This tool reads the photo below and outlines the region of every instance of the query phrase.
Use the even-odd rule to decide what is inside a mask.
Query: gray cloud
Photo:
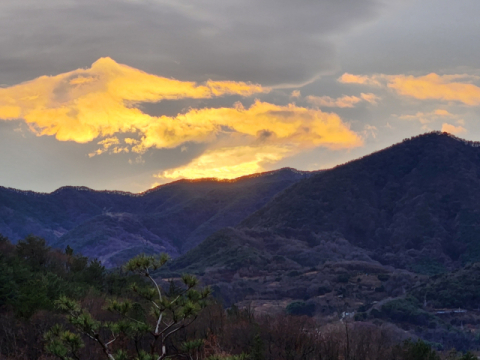
[[[383,15],[373,26],[366,27],[360,31],[352,32],[343,38],[342,44],[338,45],[339,57],[342,67],[352,73],[383,73],[390,74],[418,72],[423,74],[434,71],[439,72],[470,72],[478,69],[478,59],[480,55],[480,23],[477,18],[480,11],[480,2],[476,0],[464,0],[454,2],[450,0],[411,0],[393,1]]]
[[[40,3],[28,0],[0,3],[0,48],[0,82],[11,84],[45,74],[54,74],[89,65],[101,56],[109,56],[120,62],[154,73],[189,80],[221,79],[253,81],[268,85],[306,81],[319,73],[335,69],[335,47],[328,39],[329,35],[345,32],[354,26],[374,18],[380,6],[376,0],[320,0],[312,1],[262,0],[199,1],[173,0],[135,1],[107,0],[100,1],[84,0],[45,0]]]

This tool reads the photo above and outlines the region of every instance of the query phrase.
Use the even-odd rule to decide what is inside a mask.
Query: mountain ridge
[[[0,190],[10,191],[16,193],[28,195],[39,195],[37,196],[52,195],[67,190],[73,190],[98,193],[121,195],[136,197],[140,197],[172,185],[177,185],[180,183],[197,183],[206,182],[229,183],[233,183],[244,180],[275,175],[281,172],[286,171],[303,175],[307,175],[325,170],[304,171],[289,167],[284,167],[275,170],[245,175],[232,179],[226,179],[211,177],[192,179],[181,179],[159,185],[147,190],[136,193],[119,190],[98,190],[90,188],[86,186],[81,186],[68,185],[62,186],[50,192],[45,192],[29,190],[24,190],[11,187],[0,186]]]
[[[472,262],[480,261],[480,203],[480,143],[465,141],[449,134],[434,132],[408,139],[385,149],[309,177],[290,186],[276,196],[264,206],[250,215],[234,228],[213,234],[196,248],[179,257],[171,265],[172,272],[195,271],[214,277],[214,273],[229,269],[234,272],[240,270],[228,265],[228,261],[222,261],[230,256],[232,249],[241,249],[242,253],[250,253],[256,268],[250,271],[261,273],[265,262],[256,255],[259,250],[270,261],[283,257],[294,263],[289,270],[320,266],[331,257],[335,261],[351,261],[355,259],[380,264],[386,268],[403,270],[430,275],[451,271]],[[216,263],[210,264],[202,259],[203,252]],[[217,247],[213,246],[216,238],[222,238]]]
[[[374,233],[382,229],[390,233],[395,222],[404,222],[405,228],[414,226],[405,222],[408,217],[407,211],[425,212],[411,217],[417,227],[418,240],[426,241],[433,237],[440,237],[445,240],[461,236],[458,232],[459,222],[466,226],[458,217],[467,212],[471,215],[480,211],[478,193],[480,189],[480,150],[477,142],[465,142],[447,134],[429,133],[409,140],[368,156],[331,169],[320,176],[314,176],[289,188],[264,207],[243,221],[239,226],[248,228],[277,226],[297,229],[308,228],[312,231],[339,231],[350,239],[354,239],[355,244],[372,249],[381,246],[397,246],[393,243],[384,244],[381,239],[394,237],[395,235]],[[292,203],[290,197],[301,196],[303,200]],[[411,234],[404,235],[407,241],[415,242]],[[336,203],[342,200],[344,209],[339,209]],[[459,208],[455,210],[452,206],[455,202]],[[323,206],[317,205],[318,201],[324,201]],[[448,232],[449,236],[436,230]],[[328,211],[336,211],[333,216]],[[419,245],[411,244],[411,249]],[[348,211],[353,207],[356,212]],[[401,213],[406,219],[399,218]],[[310,206],[316,209],[308,211]],[[452,255],[452,261],[458,260]]]
[[[71,245],[88,256],[95,256],[101,254],[100,258],[108,266],[115,266],[138,252],[152,252],[165,251],[175,257],[195,245],[205,237],[222,227],[235,225],[251,212],[262,206],[278,192],[311,173],[285,168],[274,171],[242,177],[234,180],[203,179],[195,180],[181,180],[154,188],[139,194],[116,191],[98,191],[84,187],[66,186],[49,193],[40,193],[0,187],[0,232],[15,241],[31,233],[46,238],[50,245],[61,248]],[[126,251],[113,262],[110,255],[120,250]]]

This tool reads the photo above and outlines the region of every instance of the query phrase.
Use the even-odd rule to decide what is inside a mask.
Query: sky
[[[480,2],[476,0],[252,0],[43,0],[0,0],[0,186],[46,192],[68,185],[137,192],[183,178],[230,178],[287,167],[303,170],[327,169],[384,148],[412,136],[435,130],[445,131],[468,140],[480,140],[480,46]]]

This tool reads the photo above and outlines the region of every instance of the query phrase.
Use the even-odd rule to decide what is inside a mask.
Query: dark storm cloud
[[[161,75],[190,80],[221,79],[253,81],[268,85],[305,82],[322,72],[335,70],[335,49],[333,43],[328,40],[328,36],[349,30],[354,26],[373,19],[381,6],[376,0],[335,0],[297,1],[275,0],[187,1],[177,0],[135,1],[107,0],[99,1],[17,0],[0,4],[0,83],[14,84],[42,75],[55,74],[88,66],[101,56],[109,56],[119,62]]]

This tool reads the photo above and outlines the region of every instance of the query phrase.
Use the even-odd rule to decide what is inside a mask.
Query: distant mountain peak
[[[168,183],[159,185],[153,188],[139,194],[143,194],[153,192],[161,188],[183,183],[201,183],[205,182],[228,183],[233,183],[241,181],[248,179],[271,176],[283,173],[288,173],[292,174],[305,175],[312,174],[318,171],[305,171],[299,170],[289,167],[284,167],[279,169],[263,172],[255,173],[238,177],[233,179],[224,179],[212,177],[210,178],[188,179],[188,178],[178,180]]]
[[[430,138],[431,139],[452,139],[464,144],[467,145],[474,147],[480,147],[480,141],[473,141],[464,139],[447,132],[436,131],[433,131],[425,133],[413,137],[404,139],[402,142],[416,141]],[[395,144],[390,147],[392,147],[398,144]]]
[[[61,193],[66,191],[70,191],[74,190],[75,191],[89,192],[96,191],[92,189],[84,186],[64,186],[62,187],[61,187],[52,192],[51,194],[56,194]]]

